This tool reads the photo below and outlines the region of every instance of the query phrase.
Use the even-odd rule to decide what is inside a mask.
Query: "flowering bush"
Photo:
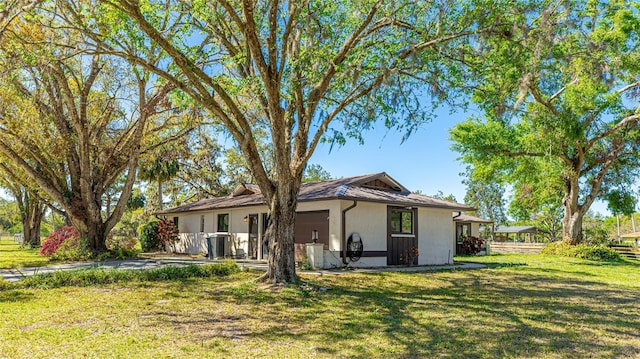
[[[61,245],[67,240],[71,238],[78,238],[79,234],[76,229],[71,226],[66,226],[61,228],[60,228],[49,235],[42,244],[40,252],[41,255],[51,257],[59,250]]]
[[[477,237],[471,236],[463,236],[462,239],[462,246],[465,254],[474,255],[478,254],[481,250],[484,243],[484,240],[481,239]]]
[[[47,256],[54,260],[85,260],[91,258],[91,252],[85,240],[81,238],[77,230],[71,226],[65,226],[51,233],[43,243],[40,253],[42,255]]]

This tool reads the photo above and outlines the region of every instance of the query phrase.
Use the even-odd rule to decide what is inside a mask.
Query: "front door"
[[[257,259],[258,241],[258,235],[259,231],[258,222],[258,214],[250,214],[248,217],[248,248],[249,254],[248,252],[248,257],[252,259]]]
[[[417,264],[418,249],[417,212],[417,208],[405,207],[395,207],[389,206],[388,209],[387,265]]]
[[[294,242],[295,250],[295,261],[299,262],[304,260],[306,257],[306,244],[314,242],[313,241],[314,232],[318,243],[322,243],[324,249],[328,249],[329,241],[329,210],[323,210],[321,211],[296,212],[296,216],[294,232],[295,238]]]

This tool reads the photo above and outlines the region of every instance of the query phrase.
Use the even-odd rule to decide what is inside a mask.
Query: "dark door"
[[[324,245],[324,249],[328,249],[329,241],[329,211],[327,210],[322,211],[296,212],[295,229],[294,228],[295,235],[295,261],[302,261],[306,256],[306,243],[312,243],[313,232],[317,233],[317,243],[321,243]]]
[[[387,265],[417,264],[418,249],[417,216],[417,209],[404,207],[388,207],[387,254]]]
[[[248,217],[248,242],[249,240],[248,247],[248,257],[252,259],[257,259],[258,239],[258,233],[259,229],[258,224],[258,214],[250,214]]]

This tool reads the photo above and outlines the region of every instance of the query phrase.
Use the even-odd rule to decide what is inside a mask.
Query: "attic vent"
[[[401,188],[397,186],[393,186],[386,182],[379,179],[375,179],[375,180],[370,181],[363,184],[362,186],[365,187],[382,190],[391,191],[401,192],[402,190]]]
[[[342,185],[336,190],[335,195],[338,196],[344,196],[346,193],[348,189],[349,188],[345,185]]]

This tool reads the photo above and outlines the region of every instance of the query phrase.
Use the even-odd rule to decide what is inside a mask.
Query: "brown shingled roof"
[[[473,208],[466,205],[417,194],[411,193],[403,186],[388,175],[384,172],[380,173],[317,182],[303,183],[297,201],[302,202],[336,199],[354,200],[366,202],[376,202],[402,206],[409,206],[443,208],[454,210],[473,210]],[[238,185],[231,196],[208,199],[159,212],[159,214],[177,213],[208,210],[239,207],[265,204],[264,199],[257,185]]]

